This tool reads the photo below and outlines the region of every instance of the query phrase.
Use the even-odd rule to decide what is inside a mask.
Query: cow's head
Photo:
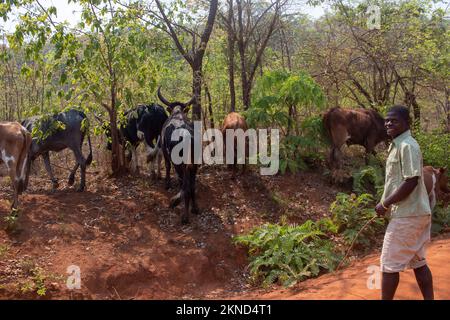
[[[178,102],[179,101],[170,102],[162,95],[161,91],[161,87],[159,87],[157,92],[158,96],[162,103],[166,105],[167,107],[168,112],[171,114],[178,112],[182,112],[185,114],[189,112],[190,107],[193,103],[195,99],[195,97],[193,97],[190,101],[186,103]]]

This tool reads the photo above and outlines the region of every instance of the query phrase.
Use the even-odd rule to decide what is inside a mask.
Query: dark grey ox
[[[92,148],[89,133],[89,123],[86,116],[83,112],[73,109],[47,117],[35,117],[22,121],[22,125],[30,132],[35,131],[39,133],[33,138],[29,156],[33,162],[38,156],[42,155],[46,169],[53,184],[53,190],[58,189],[58,181],[53,174],[50,162],[49,151],[59,152],[67,148],[73,151],[76,161],[76,165],[71,171],[68,180],[68,185],[73,185],[75,181],[75,175],[79,167],[81,167],[81,181],[77,191],[82,192],[85,188],[86,167],[92,163]],[[88,137],[89,154],[86,159],[82,153],[82,146],[86,132]]]
[[[173,164],[181,185],[181,189],[178,194],[171,199],[170,207],[175,208],[184,199],[185,204],[184,213],[180,219],[183,224],[189,223],[189,217],[190,209],[193,214],[198,214],[199,210],[196,201],[195,190],[196,176],[198,165],[194,164],[194,131],[193,124],[186,116],[190,105],[193,103],[193,99],[187,103],[175,102],[170,102],[162,96],[160,88],[158,90],[158,98],[166,105],[170,115],[162,129],[160,141],[165,161],[166,173],[166,189],[170,188],[170,173],[171,165]],[[189,139],[191,150],[187,163],[175,164],[171,156],[172,151],[176,145],[183,142],[183,139]],[[184,130],[185,134],[174,141],[172,140],[173,134],[176,130]],[[181,152],[180,156],[184,156]]]

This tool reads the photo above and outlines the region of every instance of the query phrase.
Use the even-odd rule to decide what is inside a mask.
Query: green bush
[[[417,130],[414,132],[414,136],[420,145],[423,157],[424,165],[430,165],[436,167],[446,167],[450,168],[450,154],[449,150],[450,142],[450,133],[448,133],[443,130],[439,129],[429,133]]]
[[[359,194],[369,193],[376,196],[377,200],[381,199],[384,189],[384,181],[385,183],[384,171],[382,167],[377,165],[369,165],[365,166],[358,170],[353,172],[352,176],[353,178],[353,191]]]
[[[450,226],[450,206],[445,207],[438,205],[434,208],[432,218],[432,225],[431,230],[433,235],[439,234],[441,232],[447,227]]]
[[[238,236],[234,238],[235,243],[244,245],[249,248],[250,260],[249,268],[253,281],[257,283],[261,282],[265,286],[269,285],[277,281],[286,286],[292,285],[307,278],[317,276],[322,271],[334,270],[340,258],[334,251],[334,245],[326,236],[326,232],[329,227],[327,221],[318,223],[309,220],[300,226],[268,224],[256,228],[247,235]]]
[[[280,129],[280,170],[282,174],[288,170],[294,173],[307,167],[307,162],[314,162],[323,160],[323,155],[318,151],[324,144],[322,120],[318,115],[313,116],[314,112],[322,110],[326,104],[325,95],[320,87],[307,72],[290,73],[283,71],[266,72],[257,83],[253,92],[253,103],[245,113],[246,120],[251,127],[268,127]]]
[[[331,204],[330,208],[333,223],[337,226],[337,230],[344,238],[345,243],[348,244],[352,243],[356,236],[367,222],[376,216],[374,209],[375,203],[373,196],[369,194],[362,194],[358,196],[354,194],[350,195],[339,193],[336,197],[336,201]],[[373,222],[366,226],[366,227],[355,241],[355,247],[358,247],[362,249],[368,249],[377,235],[383,228],[385,221],[383,218],[376,218]]]

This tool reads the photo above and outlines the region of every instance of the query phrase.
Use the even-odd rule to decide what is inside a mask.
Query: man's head
[[[385,118],[385,126],[387,133],[391,138],[395,138],[406,131],[410,129],[410,121],[409,110],[403,106],[397,105],[390,108]]]

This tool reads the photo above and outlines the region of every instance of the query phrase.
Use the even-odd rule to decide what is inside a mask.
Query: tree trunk
[[[447,88],[445,88],[445,103],[446,121],[446,129],[447,133],[450,133],[450,100],[449,102],[450,90]]]
[[[195,98],[193,105],[193,120],[196,121],[201,121],[202,117],[201,99],[202,85],[202,62],[201,60],[199,61],[194,61],[194,65],[192,66],[193,74],[193,94]]]
[[[410,91],[406,91],[405,94],[405,104],[406,104],[408,108],[412,108],[413,110],[414,119],[414,123],[420,125],[420,121],[421,115],[420,107],[417,102],[416,97],[414,93]]]
[[[214,116],[212,104],[212,99],[209,90],[209,89],[205,82],[205,91],[208,102],[208,108],[210,120],[210,124],[211,128],[215,129]]]
[[[234,69],[235,55],[235,39],[232,27],[233,11],[233,0],[229,0],[228,22],[229,22],[227,30],[228,34],[228,65],[229,79],[230,101],[230,112],[236,112],[236,102],[235,79],[235,73]]]
[[[115,83],[114,80],[111,86],[111,106],[103,105],[107,110],[109,114],[110,120],[111,135],[112,143],[112,155],[111,168],[114,175],[121,174],[127,171],[127,165],[125,160],[124,147],[120,142],[120,133],[118,129],[117,122],[117,110],[116,106],[117,100],[117,96]]]

